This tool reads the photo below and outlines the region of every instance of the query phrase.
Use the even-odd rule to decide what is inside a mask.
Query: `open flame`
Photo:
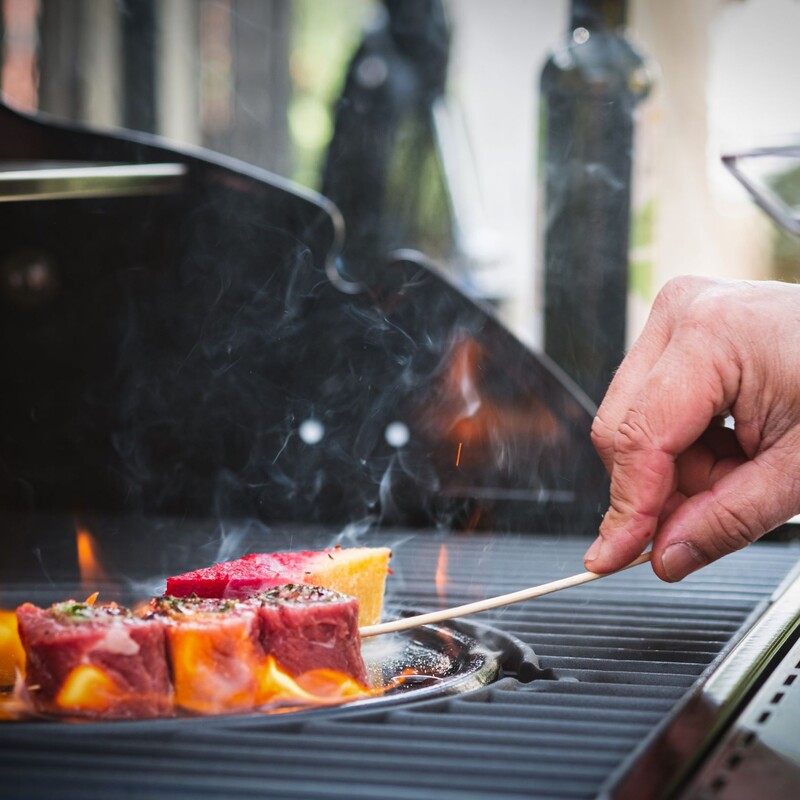
[[[29,706],[24,694],[25,653],[19,635],[16,615],[14,611],[0,610],[0,720],[21,719],[29,713]]]
[[[249,711],[268,713],[284,713],[309,707],[338,705],[348,701],[377,696],[397,687],[405,681],[408,670],[392,679],[384,687],[370,688],[344,673],[330,669],[314,669],[295,677],[282,668],[272,656],[268,656],[255,665],[245,690],[240,683],[227,684],[225,675],[212,676],[207,671],[203,672],[203,694],[199,693],[197,681],[193,684],[194,694],[187,694],[187,685],[183,685],[183,695],[179,695],[177,685],[174,697],[176,713],[186,712],[204,715]],[[130,687],[122,686],[108,670],[98,663],[84,663],[76,666],[68,673],[53,699],[53,706],[66,714],[101,717],[123,706],[144,698],[131,692]],[[15,684],[14,691],[0,694],[0,719],[23,719],[38,715],[31,703],[28,691],[37,691],[39,687],[25,687],[20,672],[14,672],[10,684]],[[189,650],[184,650],[184,656],[189,657]]]
[[[138,657],[146,640],[134,641],[124,628],[114,627],[85,651],[68,656],[67,670],[36,684],[25,680],[25,654],[18,635],[17,614],[11,611],[0,611],[0,666],[4,669],[0,695],[0,719],[23,719],[51,714],[112,719],[193,714],[206,715],[229,713],[281,713],[318,706],[332,706],[359,699],[379,696],[408,682],[404,673],[372,689],[348,672],[319,667],[298,674],[282,666],[273,655],[264,652],[249,616],[233,616],[208,625],[187,620],[165,626],[169,678],[152,680],[142,677],[141,662],[134,666],[124,663],[126,656]],[[95,602],[96,593],[87,597],[87,606]]]
[[[25,654],[19,637],[15,612],[6,610],[0,610],[0,686],[11,686],[15,684],[17,671],[24,672]]]
[[[435,583],[439,600],[443,602],[448,579],[448,552],[446,544],[442,544],[439,551],[435,576]]]
[[[167,632],[176,705],[184,709],[204,714],[224,713],[252,709],[258,701],[258,680],[257,673],[260,661],[256,647],[251,637],[248,619],[234,618],[226,621],[213,631],[206,627],[184,624],[169,627]]]
[[[344,701],[373,696],[383,691],[369,688],[344,673],[330,669],[316,669],[306,672],[295,678],[282,669],[272,656],[268,656],[258,671],[259,693],[260,705],[284,705],[283,710],[288,710],[292,707],[304,705],[322,705],[337,704]]]
[[[131,676],[106,663],[106,656],[131,655],[120,648],[132,646],[129,637],[105,637],[101,646],[72,661],[71,668],[56,684],[47,686],[47,694],[37,694],[43,687],[25,684],[25,654],[17,631],[17,617],[15,611],[0,611],[0,689],[0,719],[24,719],[49,714],[105,718],[136,717],[140,708],[147,708],[150,715],[243,713],[279,713],[311,707],[336,705],[349,701],[381,695],[400,686],[406,679],[401,675],[374,689],[346,673],[327,668],[313,669],[298,675],[288,672],[274,657],[265,653],[247,618],[235,617],[205,630],[188,622],[166,626],[169,677],[166,688],[150,691],[129,680]],[[84,526],[75,523],[76,549],[83,589],[89,591],[99,582],[108,581],[96,540]],[[99,592],[93,590],[84,603],[93,607]],[[137,610],[137,616],[146,616],[150,603]]]
[[[145,706],[154,700],[164,699],[145,691],[132,689],[126,682],[124,677],[108,669],[104,665],[97,663],[82,663],[74,667],[66,676],[53,699],[53,706],[68,715],[113,719],[137,717],[135,708]],[[28,701],[28,692],[38,691],[39,687],[17,688],[17,694],[20,699]],[[169,707],[166,702],[162,707],[165,713]],[[29,706],[28,713],[32,713],[33,709]]]
[[[82,586],[92,588],[98,583],[107,581],[107,574],[98,556],[99,549],[93,536],[87,529],[76,522],[76,542],[77,556]]]
[[[322,705],[333,705],[350,700],[377,695],[386,689],[371,689],[345,674],[331,669],[315,669],[294,677],[280,667],[272,656],[268,656],[252,669],[245,683],[238,679],[226,680],[230,676],[209,672],[207,664],[198,666],[186,662],[191,653],[191,647],[181,651],[183,659],[175,665],[182,675],[176,677],[175,702],[179,709],[206,715],[248,710],[284,712],[303,707]],[[66,712],[100,714],[114,708],[122,700],[131,699],[130,692],[120,686],[110,674],[98,664],[79,664],[68,674],[55,698],[55,705]]]
[[[64,710],[79,712],[102,712],[112,707],[121,695],[120,689],[115,681],[106,671],[95,665],[83,664],[74,668],[64,681],[55,699],[55,704]]]

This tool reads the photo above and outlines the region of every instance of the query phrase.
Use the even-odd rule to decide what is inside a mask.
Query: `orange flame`
[[[97,583],[107,581],[107,574],[101,563],[98,554],[98,547],[94,538],[88,530],[76,523],[76,541],[77,555],[82,584],[86,586],[92,586]]]
[[[252,622],[246,618],[230,618],[222,624],[218,621],[211,627],[200,620],[195,624],[184,623],[168,627],[167,632],[176,706],[202,715],[250,710],[263,706],[277,704],[309,705],[328,704],[371,694],[372,690],[362,685],[347,674],[328,669],[311,670],[299,676],[293,676],[280,667],[272,655],[264,656],[253,635]]]
[[[377,692],[361,684],[350,676],[332,669],[316,669],[308,671],[295,678],[283,670],[272,656],[268,656],[258,671],[259,690],[258,695],[259,705],[274,704],[278,703],[324,705],[372,695]]]
[[[215,629],[203,625],[185,624],[172,626],[167,629],[176,704],[182,708],[201,713],[210,714],[246,710],[256,704],[258,655],[251,634],[249,621],[241,619],[229,619]]]
[[[18,633],[16,614],[12,611],[0,610],[0,686],[12,686],[15,682],[17,671],[24,672],[25,654]]]
[[[386,689],[370,689],[344,673],[329,669],[314,669],[295,678],[281,668],[271,655],[256,663],[245,664],[238,677],[211,669],[220,665],[209,663],[209,641],[195,630],[181,639],[180,660],[175,663],[175,703],[179,708],[201,714],[212,714],[251,710],[264,706],[264,710],[283,712],[311,705],[333,705],[349,700],[376,695]],[[71,670],[56,695],[54,705],[62,710],[79,714],[103,715],[134,697],[119,685],[107,671],[94,664],[80,664]],[[21,715],[19,709],[8,707],[8,717]],[[196,664],[191,661],[192,657],[200,657]],[[227,667],[236,662],[228,660]]]
[[[446,544],[442,544],[440,547],[435,575],[435,583],[439,599],[443,601],[448,579],[448,552]]]
[[[331,669],[313,669],[295,677],[284,670],[273,657],[260,655],[255,663],[249,659],[253,656],[241,640],[230,652],[211,659],[211,650],[219,646],[221,640],[202,636],[197,629],[184,631],[177,662],[172,652],[174,691],[172,696],[178,715],[182,712],[213,714],[260,710],[266,713],[284,713],[315,706],[330,706],[361,698],[374,697],[396,688],[416,674],[409,667],[380,687],[370,688],[347,674]],[[107,670],[97,664],[83,663],[74,667],[63,681],[53,701],[53,709],[77,715],[114,718],[118,710],[146,697],[119,684]],[[40,686],[25,687],[22,673],[18,671],[13,693],[0,693],[0,720],[24,719],[37,715],[28,692],[36,692]],[[242,666],[232,681],[230,671],[232,666]],[[244,664],[238,665],[238,657],[243,657]],[[25,658],[20,646],[20,657]]]
[[[70,672],[61,687],[55,699],[55,704],[62,709],[73,711],[92,712],[102,712],[112,707],[120,695],[120,691],[115,681],[103,670],[94,665],[84,664],[76,667]]]
[[[524,402],[512,402],[511,397],[518,396],[518,390],[510,391],[513,380],[509,375],[508,365],[499,365],[492,361],[490,352],[471,336],[462,333],[455,338],[447,354],[440,377],[422,412],[421,424],[438,438],[443,437],[452,443],[456,450],[455,467],[467,470],[483,464],[503,442],[512,442],[518,439],[533,440],[555,436],[559,432],[558,422],[541,398],[531,390],[527,388]]]

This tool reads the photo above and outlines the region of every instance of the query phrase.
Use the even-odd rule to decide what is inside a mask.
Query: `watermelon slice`
[[[238,560],[222,563],[176,576],[167,578],[166,594],[176,597],[231,598],[239,599],[286,584],[303,584],[323,587],[357,599],[359,606],[359,626],[370,625],[380,621],[388,564],[391,552],[388,548],[344,548],[336,547],[327,550],[248,555]]]

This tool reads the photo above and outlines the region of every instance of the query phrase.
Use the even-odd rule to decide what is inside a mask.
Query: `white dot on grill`
[[[322,423],[315,419],[311,418],[302,422],[299,427],[298,432],[300,437],[305,444],[313,445],[319,443],[325,435],[325,429]]]
[[[393,447],[398,448],[402,447],[408,443],[410,436],[410,432],[406,424],[402,422],[396,421],[388,424],[385,430],[385,439],[388,444]]]

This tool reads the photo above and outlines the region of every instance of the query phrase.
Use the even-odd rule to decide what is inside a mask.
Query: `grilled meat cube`
[[[245,602],[258,610],[261,642],[265,653],[272,656],[281,668],[294,677],[314,669],[330,669],[346,674],[363,685],[367,684],[367,674],[361,654],[358,626],[358,602],[353,598],[319,587],[289,584],[254,596]]]
[[[163,623],[157,620],[144,621],[136,617],[128,610],[113,603],[95,606],[70,600],[43,609],[26,602],[16,610],[20,637],[26,653],[26,682],[31,699],[36,709],[48,713],[105,718],[142,718],[168,715],[173,712],[172,691],[167,664]]]
[[[167,650],[173,680],[176,705],[186,710],[201,713],[235,712],[253,708],[257,704],[258,686],[258,671],[264,655],[259,639],[259,623],[257,610],[235,601],[192,597],[188,598],[164,597],[152,600],[148,619],[163,621],[166,631]]]

